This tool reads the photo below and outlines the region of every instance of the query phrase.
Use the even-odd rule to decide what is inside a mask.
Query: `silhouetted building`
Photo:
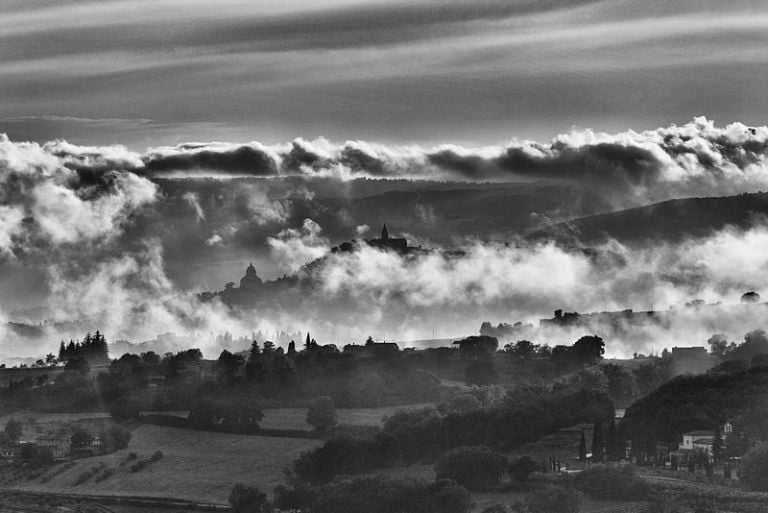
[[[250,265],[246,268],[245,275],[241,278],[240,283],[240,289],[246,291],[247,291],[259,288],[263,284],[262,280],[258,276],[254,267],[251,262]]]
[[[581,314],[577,312],[564,312],[560,309],[554,311],[554,318],[542,319],[539,322],[540,327],[559,326],[595,326],[599,325],[614,328],[617,332],[630,326],[634,327],[651,324],[658,325],[663,325],[667,320],[667,314],[663,312],[649,311],[641,311],[637,312],[631,309],[627,309],[619,311],[610,311]]]
[[[393,238],[389,237],[388,231],[385,223],[382,229],[380,238],[366,240],[367,244],[373,247],[387,249],[391,249],[397,251],[406,251],[408,247],[407,239],[403,238]]]
[[[264,281],[258,276],[255,268],[252,263],[246,268],[244,276],[240,279],[239,287],[233,282],[227,283],[221,291],[198,293],[198,299],[204,302],[213,300],[217,298],[227,305],[235,307],[251,307],[273,299],[282,292],[301,286],[311,286],[314,271],[321,267],[326,257],[321,257],[303,266],[298,273],[273,280]],[[379,249],[390,250],[406,255],[426,254],[430,251],[417,247],[409,246],[406,238],[396,237],[390,237],[386,225],[384,225],[380,237],[363,241],[357,240],[347,241],[331,249],[331,253],[347,253],[357,251],[362,243]],[[449,257],[454,254],[446,253]]]

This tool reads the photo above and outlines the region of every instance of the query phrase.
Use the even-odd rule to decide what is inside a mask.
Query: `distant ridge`
[[[761,224],[768,225],[768,193],[759,192],[732,196],[676,199],[640,207],[608,213],[593,215],[555,224],[531,233],[526,237],[530,240],[552,239],[562,243],[596,244],[611,238],[630,245],[649,241],[678,242],[686,238],[704,237],[727,226],[732,226],[744,229]]]

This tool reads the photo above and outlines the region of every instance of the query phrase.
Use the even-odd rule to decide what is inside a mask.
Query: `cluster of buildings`
[[[720,458],[727,448],[729,439],[733,433],[733,426],[729,421],[715,429],[705,430],[694,430],[682,433],[680,442],[676,445],[660,443],[656,445],[656,461],[661,462],[668,468],[677,469],[685,465],[699,464],[708,465],[713,464],[718,456],[716,447],[719,443]]]
[[[271,281],[263,281],[258,275],[252,262],[245,268],[245,273],[239,282],[239,286],[234,282],[226,283],[224,290],[216,292],[203,292],[197,297],[202,301],[208,301],[218,297],[221,301],[230,306],[247,306],[257,304],[261,301],[272,299],[277,294],[284,290],[294,288],[298,282],[296,276],[287,276]],[[342,243],[331,250],[331,254],[353,252],[358,250],[362,244],[381,250],[397,252],[399,254],[413,254],[427,251],[419,247],[410,246],[407,239],[402,237],[391,237],[385,223],[379,237],[360,241],[355,240]],[[318,263],[314,262],[307,265],[308,270]]]
[[[5,444],[0,447],[0,459],[6,463],[13,463],[19,459],[25,446],[33,446],[39,448],[45,448],[50,450],[55,460],[62,460],[73,454],[73,448],[70,435],[60,434],[44,434],[36,437],[34,441],[28,440],[21,440]],[[102,446],[102,439],[98,436],[92,436],[86,447],[79,447],[78,450],[95,451]]]

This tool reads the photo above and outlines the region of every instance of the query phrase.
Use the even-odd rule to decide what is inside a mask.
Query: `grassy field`
[[[401,410],[412,410],[421,408],[430,405],[427,403],[375,408],[359,408],[337,409],[337,417],[340,424],[367,426],[381,426],[385,418]],[[307,408],[275,408],[264,410],[265,417],[260,423],[261,427],[265,429],[312,430],[311,426],[306,423]],[[184,410],[176,411],[146,411],[142,414],[159,414],[186,418],[189,412]]]
[[[337,417],[340,424],[378,426],[383,425],[383,419],[401,410],[412,410],[424,407],[429,404],[413,404],[409,405],[393,406],[378,408],[363,408],[337,409]],[[266,429],[286,429],[311,430],[311,426],[306,423],[307,408],[281,408],[265,410],[265,416],[260,425]]]
[[[225,503],[233,482],[243,482],[269,492],[277,485],[284,481],[283,470],[303,452],[316,446],[321,442],[308,439],[249,436],[195,431],[149,425],[143,425],[133,431],[133,437],[128,448],[109,455],[78,460],[76,465],[57,474],[43,484],[39,479],[20,485],[23,489],[106,495],[112,494],[166,497]],[[162,459],[135,473],[130,473],[131,462],[125,463],[129,452],[137,452],[139,461],[147,458],[160,449],[164,455]],[[103,468],[83,484],[75,486],[78,477],[88,470],[99,466]],[[111,469],[112,475],[100,481],[106,469]]]
[[[646,513],[648,505],[648,503],[643,501],[629,502],[595,500],[583,495],[579,513]],[[473,513],[480,513],[485,509],[498,504],[509,505],[519,501],[525,501],[526,493],[513,493],[489,493],[475,494],[474,498],[475,502],[473,509]]]

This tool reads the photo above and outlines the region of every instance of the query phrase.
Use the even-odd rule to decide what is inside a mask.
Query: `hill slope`
[[[561,242],[593,244],[612,238],[626,244],[640,243],[649,240],[676,242],[689,237],[702,237],[728,226],[747,228],[763,221],[768,214],[768,193],[761,192],[734,196],[678,199],[636,208],[578,218],[570,221],[555,224],[547,228],[530,234],[529,238],[536,240],[550,238]]]

